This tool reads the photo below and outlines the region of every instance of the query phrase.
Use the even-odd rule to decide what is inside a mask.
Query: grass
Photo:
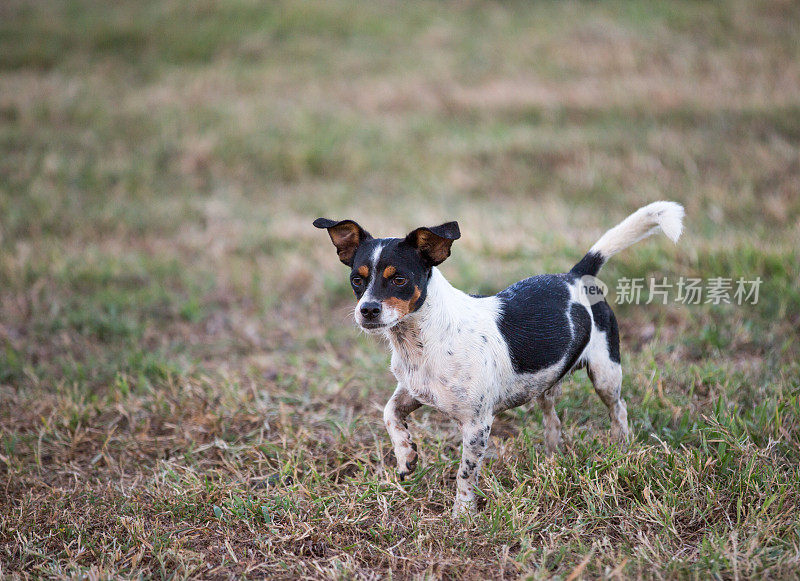
[[[800,298],[797,277],[800,206],[800,10],[791,2],[469,2],[306,2],[24,2],[13,0],[0,6],[0,573],[12,577],[531,578],[795,578],[800,570]],[[353,217],[375,234],[398,235],[420,225],[458,219],[464,234],[442,271],[461,289],[489,294],[530,273],[566,271],[604,231],[637,207],[655,199],[675,199],[687,207],[686,235],[675,248],[662,237],[633,247],[607,265],[602,276],[612,289],[621,277],[762,277],[758,305],[615,305],[622,331],[625,396],[636,441],[624,453],[609,443],[606,413],[582,371],[568,381],[557,408],[565,428],[566,451],[550,461],[542,457],[541,413],[534,406],[503,413],[492,428],[495,456],[483,472],[481,510],[470,522],[450,520],[459,443],[457,427],[433,410],[420,409],[410,422],[424,465],[409,481],[398,483],[380,411],[393,389],[386,348],[353,329],[351,292],[328,239],[310,225],[316,216]]]

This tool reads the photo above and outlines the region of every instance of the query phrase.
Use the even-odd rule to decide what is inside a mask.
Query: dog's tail
[[[588,275],[595,276],[611,256],[639,241],[655,233],[661,229],[667,237],[676,243],[682,232],[682,220],[684,216],[684,208],[680,204],[669,201],[657,201],[639,209],[616,226],[609,230],[601,237],[581,260],[572,268],[571,273],[580,276]]]

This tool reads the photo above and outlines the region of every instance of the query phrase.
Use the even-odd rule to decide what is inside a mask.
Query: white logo
[[[580,278],[581,284],[580,290],[582,301],[585,300],[589,305],[593,305],[604,300],[608,292],[608,286],[596,277],[589,275],[585,275]]]

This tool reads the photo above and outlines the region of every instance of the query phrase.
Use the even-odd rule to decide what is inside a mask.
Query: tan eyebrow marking
[[[362,277],[367,278],[369,274],[369,268],[365,265],[363,265],[358,268],[358,272]]]
[[[396,273],[396,271],[395,267],[390,265],[385,268],[383,272],[383,277],[388,279]]]

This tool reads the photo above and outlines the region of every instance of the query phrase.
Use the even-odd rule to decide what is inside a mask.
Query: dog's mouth
[[[389,327],[390,326],[384,323],[374,322],[361,322],[360,325],[363,329],[368,330],[375,330]]]

